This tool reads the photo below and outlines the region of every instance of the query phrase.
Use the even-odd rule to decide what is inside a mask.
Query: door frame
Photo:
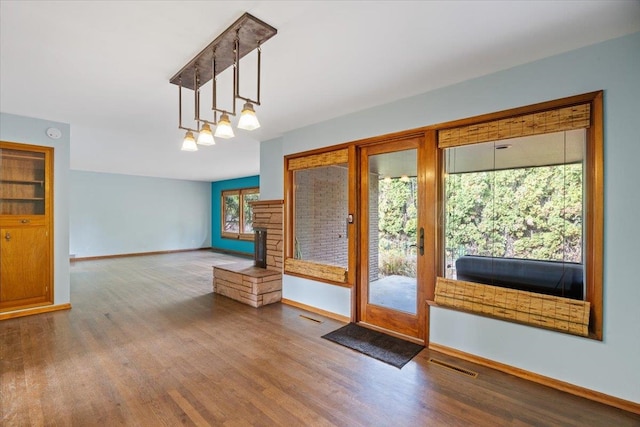
[[[354,295],[352,316],[356,323],[426,345],[428,341],[429,330],[427,301],[433,299],[438,256],[437,227],[437,203],[439,180],[435,131],[418,132],[409,132],[359,145],[357,159],[359,184],[357,189],[358,223],[357,275],[353,290]],[[364,171],[364,156],[407,150],[417,148],[418,212],[417,230],[424,229],[424,255],[417,255],[417,314],[413,315],[377,306],[368,306],[368,256],[368,212],[366,208],[368,203],[368,171]]]

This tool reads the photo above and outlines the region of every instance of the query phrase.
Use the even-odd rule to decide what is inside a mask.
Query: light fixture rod
[[[182,80],[180,77],[179,82],[179,124],[178,128],[184,130],[196,132],[198,131],[184,126],[182,124]]]
[[[216,100],[217,95],[216,92],[216,50],[215,46],[212,50],[211,66],[212,74],[211,73],[212,79],[212,104],[211,102],[213,113],[213,123],[205,120],[202,121],[211,125],[217,125],[217,121]]]
[[[240,64],[240,60],[241,59],[237,58],[237,66],[236,71],[238,83],[236,86],[236,90],[234,96],[236,99],[240,99],[253,104],[260,105],[260,96],[261,74],[261,47],[259,42],[257,45],[257,101],[250,98],[241,96],[240,93],[239,86]]]
[[[214,118],[216,121],[216,123],[209,123],[212,124],[217,124],[217,119],[215,115],[216,112],[220,112],[222,114],[229,114],[235,116],[236,112],[235,100],[234,98],[233,105],[233,110],[232,112],[222,109],[217,109],[217,66],[215,52],[212,59],[212,111],[214,111]],[[235,85],[235,72],[234,74],[234,87]],[[231,89],[234,90],[234,88]]]
[[[199,130],[199,122],[200,92],[198,78],[198,71],[197,66],[194,71],[194,88],[195,86],[194,95],[194,119],[196,122],[196,126]]]
[[[212,60],[213,61],[212,66],[212,109],[214,113],[218,111],[217,108],[217,81],[216,64],[216,60],[215,53]]]
[[[240,82],[239,75],[240,66],[239,59],[240,44],[239,39],[239,28],[236,32],[236,37],[234,43],[234,78],[233,91],[234,107],[237,94],[239,90],[239,86]]]
[[[236,114],[236,102],[235,96],[238,83],[238,74],[237,72],[239,64],[239,34],[240,28],[236,32],[236,38],[234,42],[234,53],[233,74],[232,97],[233,111],[232,115],[235,116]]]

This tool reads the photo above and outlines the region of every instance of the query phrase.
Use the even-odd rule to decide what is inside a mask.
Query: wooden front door
[[[424,218],[421,212],[426,198],[424,192],[424,179],[419,172],[421,168],[420,161],[424,143],[421,135],[364,147],[360,150],[360,237],[359,274],[357,288],[357,320],[364,325],[402,335],[422,342],[426,339],[425,248],[426,242]]]

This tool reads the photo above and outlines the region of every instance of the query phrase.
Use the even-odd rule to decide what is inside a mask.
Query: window
[[[602,131],[602,92],[583,95],[440,125],[437,140],[442,153],[441,230],[441,272],[436,285],[436,299],[455,295],[446,305],[470,311],[602,339],[603,150]],[[505,300],[506,309],[487,301],[495,295],[490,288],[481,289],[483,285],[492,285],[496,295],[513,295],[514,291],[526,291],[536,302],[555,297],[554,303],[578,308],[575,315],[584,319],[572,325],[573,317],[551,320],[557,308],[538,308],[527,300],[523,303]]]
[[[294,258],[324,264],[348,268],[348,246],[346,226],[346,220],[348,213],[348,171],[346,163],[328,166],[299,170],[294,172],[295,193],[294,198],[295,211],[294,224]]]
[[[227,190],[222,192],[221,214],[222,222],[222,237],[228,238],[248,240],[253,240],[253,215],[250,203],[259,199],[259,188],[249,188],[233,190]]]
[[[287,158],[287,208],[290,213],[290,219],[287,223],[287,243],[285,265],[285,273],[324,280],[334,284],[345,285],[349,282],[349,272],[350,254],[354,253],[354,239],[349,239],[349,225],[347,221],[349,213],[354,211],[350,207],[349,154],[349,149],[345,148],[321,153],[296,155]]]
[[[445,149],[445,277],[582,300],[584,296],[583,242],[584,206],[583,189],[586,130],[575,130],[511,139],[507,144],[503,141],[482,143]]]

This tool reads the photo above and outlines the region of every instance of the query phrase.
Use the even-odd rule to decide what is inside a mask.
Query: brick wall
[[[296,245],[299,259],[348,268],[348,246],[346,218],[348,214],[348,171],[346,167],[330,166],[296,171],[295,176],[295,229]],[[369,246],[369,280],[377,280],[379,268],[378,249],[379,234],[378,229],[378,193],[378,175],[372,174],[370,178],[369,205],[369,221],[370,225]]]
[[[294,257],[308,261],[348,268],[348,246],[347,231],[348,199],[348,171],[346,167],[338,166],[329,166],[300,170],[295,172],[295,229],[296,249]]]

